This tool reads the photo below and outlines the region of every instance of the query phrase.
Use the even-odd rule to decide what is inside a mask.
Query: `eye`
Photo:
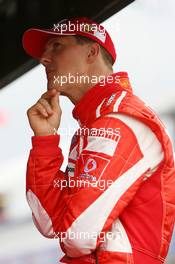
[[[54,50],[55,49],[59,47],[61,44],[58,42],[54,42],[53,45]]]

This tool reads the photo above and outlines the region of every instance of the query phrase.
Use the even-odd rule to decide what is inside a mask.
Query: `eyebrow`
[[[54,38],[52,38],[47,41],[44,47],[43,52],[45,52],[48,47],[53,43],[54,43],[54,41],[58,38],[56,37]]]
[[[49,39],[47,43],[46,42],[46,46],[50,44],[53,44],[51,43],[58,39],[58,37],[53,38]]]

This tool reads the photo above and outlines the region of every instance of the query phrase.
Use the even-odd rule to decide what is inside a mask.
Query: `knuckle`
[[[36,108],[35,109],[40,112],[41,110],[42,109],[40,104],[36,104]]]
[[[46,99],[42,98],[40,98],[38,102],[45,106],[49,106],[49,104]]]
[[[39,100],[36,105],[36,107],[41,108],[44,106],[42,104]]]
[[[43,110],[44,107],[39,103],[38,105],[38,109]]]
[[[43,101],[43,99],[41,98],[36,102],[38,103],[42,103]]]
[[[33,105],[32,107],[30,107],[27,111],[27,112],[28,117],[31,113],[34,107]]]

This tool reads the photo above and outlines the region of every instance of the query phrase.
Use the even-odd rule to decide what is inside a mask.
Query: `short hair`
[[[112,56],[110,55],[106,49],[99,44],[100,46],[101,53],[104,61],[108,68],[110,68],[112,71],[112,67],[114,63]],[[75,37],[78,44],[82,45],[88,43],[96,43],[94,42],[98,43],[97,42],[84,36],[77,35],[73,36]]]

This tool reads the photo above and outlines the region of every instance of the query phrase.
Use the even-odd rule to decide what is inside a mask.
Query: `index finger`
[[[45,99],[49,99],[54,96],[56,95],[56,89],[52,89],[48,91],[41,96],[41,98]]]

